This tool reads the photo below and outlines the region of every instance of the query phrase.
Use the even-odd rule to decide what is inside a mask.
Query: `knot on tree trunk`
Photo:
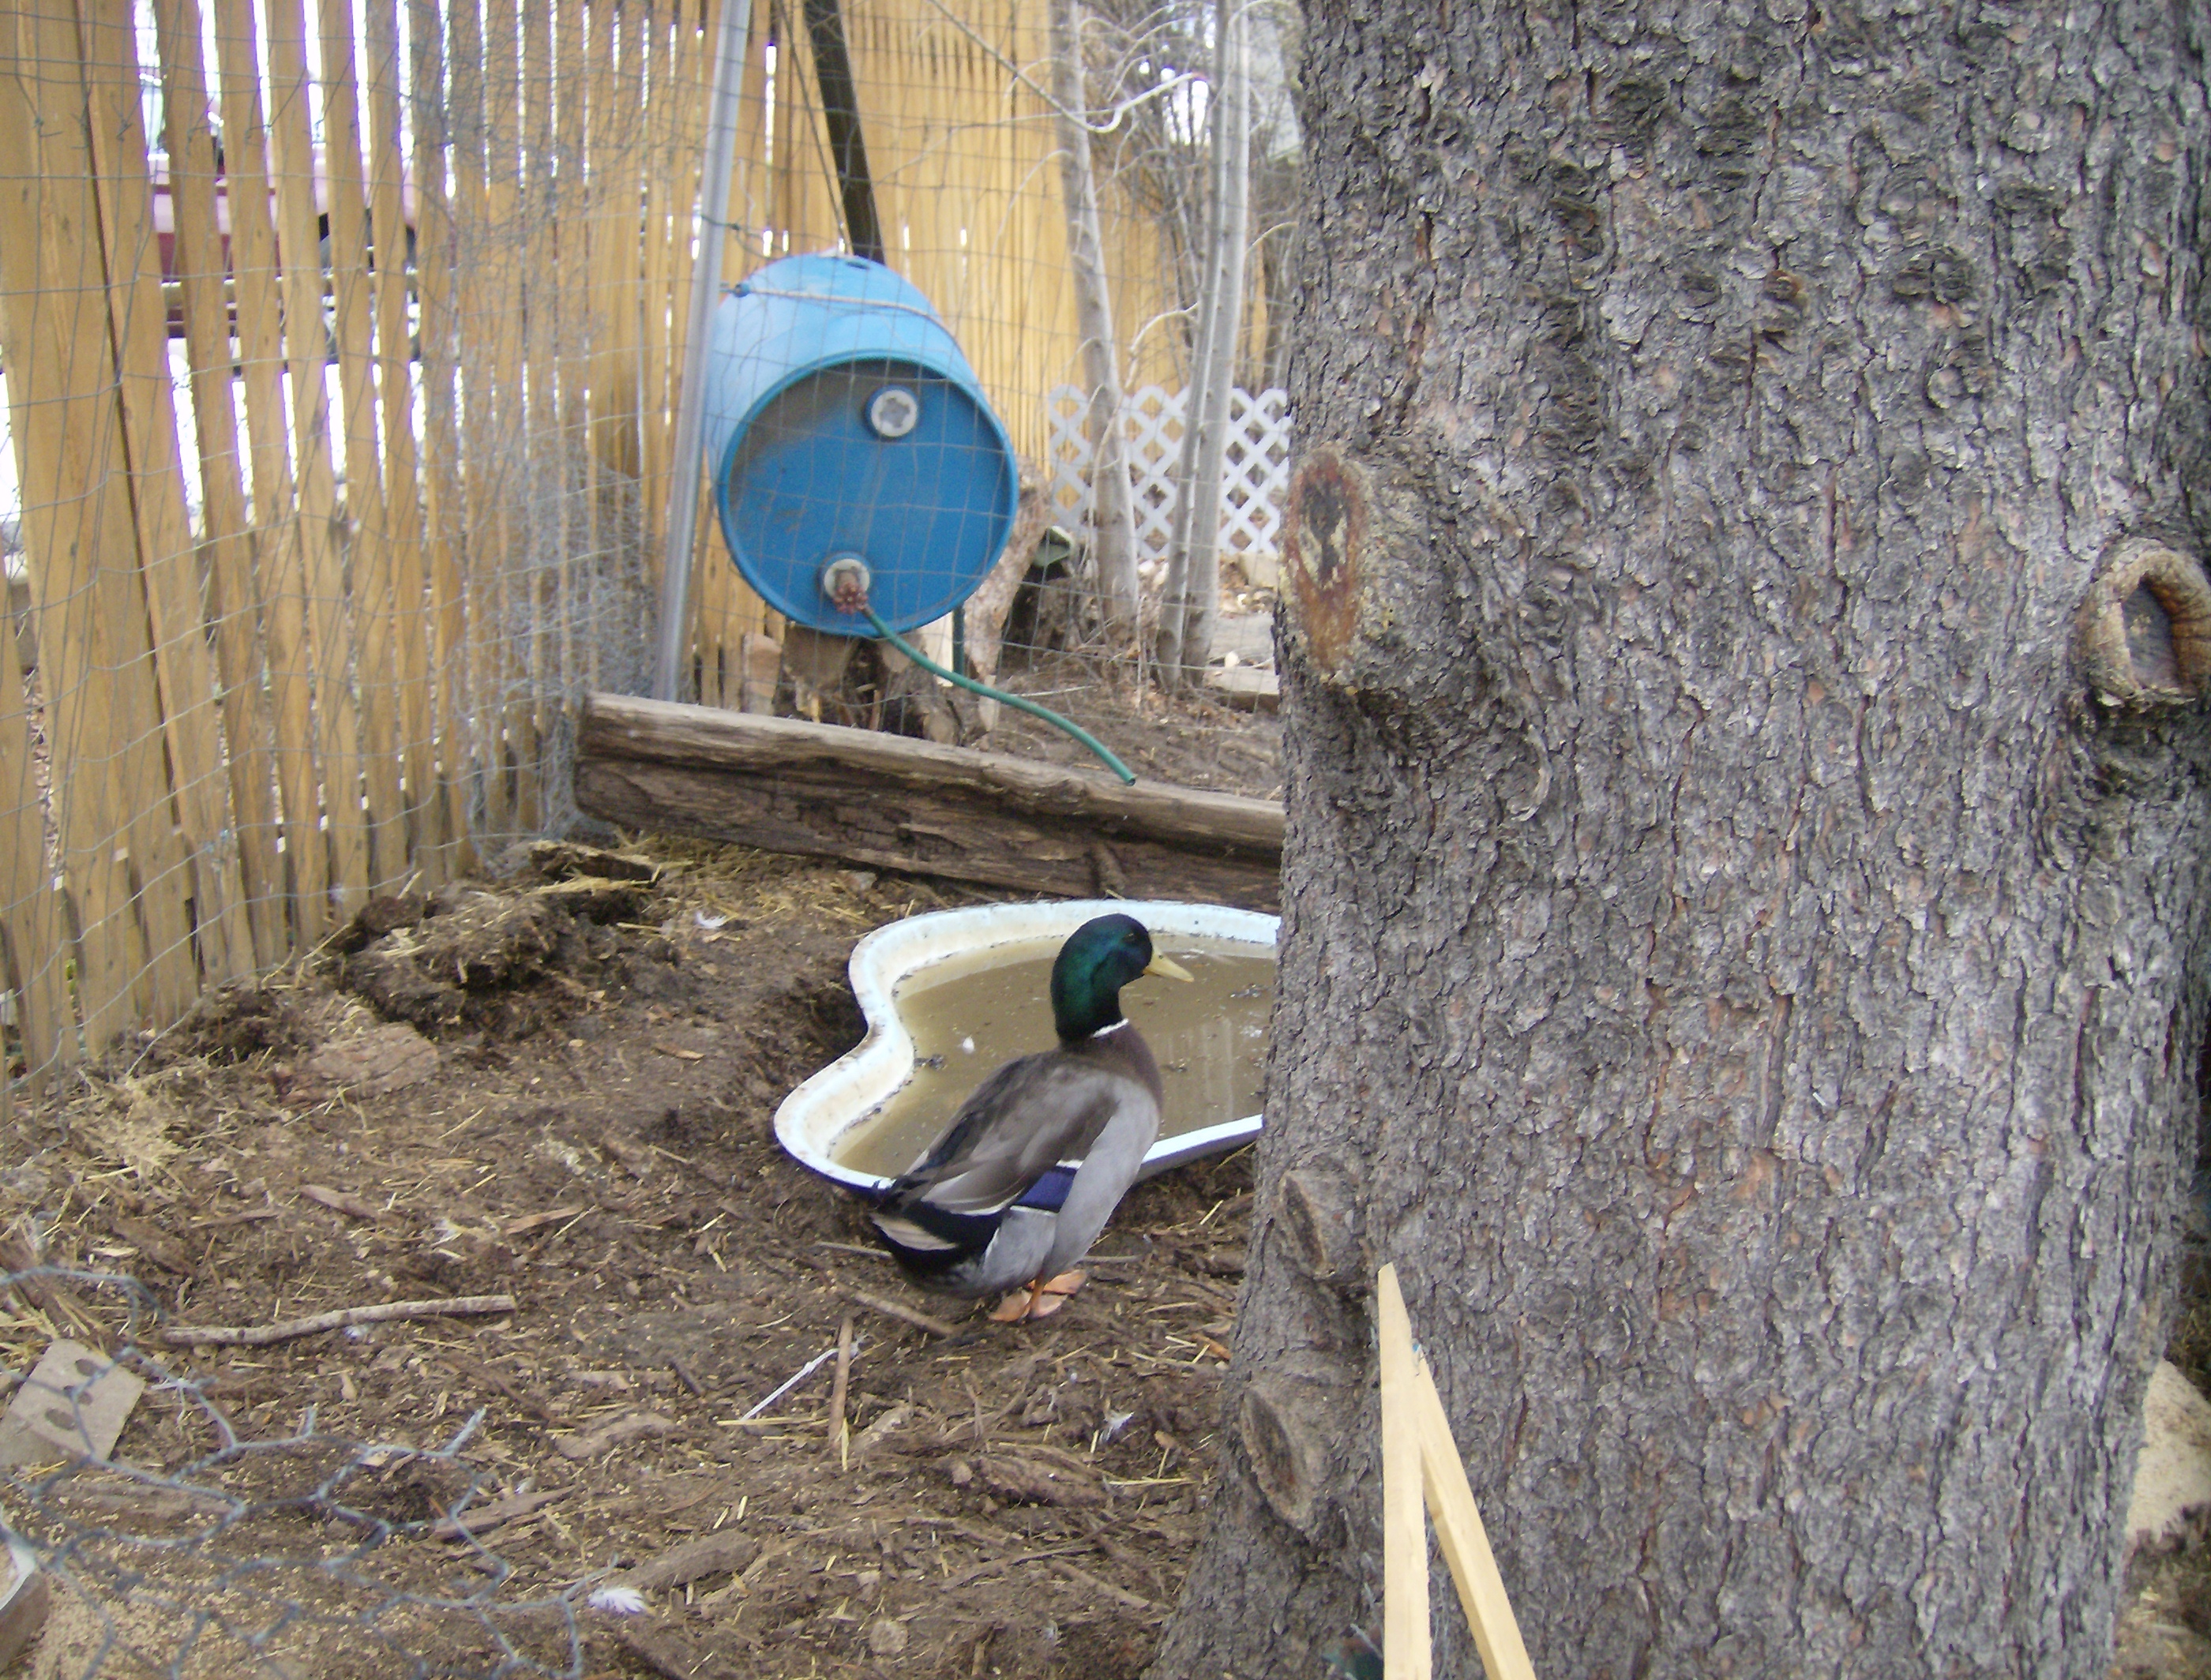
[[[1294,1263],[1307,1277],[1323,1284],[1336,1285],[1356,1281],[1363,1289],[1366,1274],[1359,1237],[1359,1211],[1352,1187],[1341,1175],[1324,1166],[1299,1166],[1284,1173],[1279,1192],[1281,1228]]]
[[[1364,469],[1332,444],[1317,444],[1305,453],[1290,483],[1281,540],[1291,584],[1292,623],[1316,672],[1327,680],[1340,678],[1349,662],[1358,627],[1370,523],[1371,485]]]
[[[1324,1492],[1330,1484],[1330,1455],[1326,1444],[1336,1433],[1324,1396],[1311,1386],[1258,1375],[1246,1387],[1239,1408],[1237,1433],[1255,1484],[1279,1519],[1310,1539],[1317,1534]]]
[[[2105,707],[2157,710],[2190,704],[2211,688],[2211,584],[2196,559],[2153,539],[2136,538],[2123,541],[2111,551],[2081,603],[2077,635],[2078,653],[2092,695]]]

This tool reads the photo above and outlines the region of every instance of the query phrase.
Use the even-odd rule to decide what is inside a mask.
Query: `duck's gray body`
[[[976,1090],[930,1153],[892,1185],[872,1217],[887,1248],[918,1281],[962,1296],[987,1296],[1068,1271],[1089,1251],[1158,1135],[1164,1089],[1155,1059],[1134,1025],[1123,1018],[1076,1042],[1009,1062]]]

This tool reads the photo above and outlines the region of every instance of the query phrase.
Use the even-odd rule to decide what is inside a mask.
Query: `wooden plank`
[[[506,788],[495,658],[494,559],[497,501],[503,468],[501,441],[496,418],[499,394],[492,365],[497,330],[498,252],[488,234],[490,222],[486,140],[490,121],[483,15],[478,0],[445,0],[450,45],[448,138],[453,183],[451,269],[461,450],[457,467],[463,499],[450,532],[467,627],[453,650],[463,686],[457,737],[449,739],[448,752],[458,758],[468,814],[474,819],[479,800],[485,831],[500,833],[506,828]]]
[[[477,247],[487,273],[483,300],[492,312],[488,381],[482,382],[490,431],[483,465],[491,471],[489,542],[470,545],[482,612],[473,623],[478,668],[486,674],[486,692],[500,701],[481,718],[488,736],[487,823],[492,833],[526,831],[535,824],[536,745],[525,684],[526,640],[522,638],[528,542],[522,505],[533,462],[524,393],[524,329],[529,293],[524,254],[528,242],[520,189],[522,124],[517,0],[483,0],[484,124],[487,147],[485,219],[477,227]]]
[[[430,843],[418,842],[415,857],[428,881],[449,879],[466,870],[470,861],[466,797],[467,746],[463,736],[466,602],[457,552],[464,516],[456,384],[460,343],[452,268],[455,228],[446,182],[450,136],[444,20],[436,0],[408,0],[412,88],[416,90],[415,176],[417,197],[417,274],[423,418],[422,505],[427,622],[433,692],[431,735],[437,754],[421,831]]]
[[[558,177],[559,214],[555,233],[564,283],[554,289],[560,352],[555,369],[557,410],[550,418],[557,431],[556,532],[560,558],[557,578],[560,670],[565,685],[579,680],[577,625],[593,598],[589,582],[598,574],[599,558],[585,547],[591,526],[584,502],[585,454],[589,444],[589,298],[574,280],[589,243],[589,188],[583,176],[589,130],[590,72],[585,56],[585,0],[555,0],[554,43],[557,141],[563,160]],[[580,650],[587,686],[596,679],[600,636],[589,633]]]
[[[343,921],[366,899],[369,885],[369,851],[362,789],[363,762],[359,709],[354,689],[356,647],[344,577],[344,547],[350,533],[341,529],[324,374],[330,347],[324,322],[313,150],[311,142],[305,20],[301,0],[267,0],[271,140],[275,163],[286,358],[295,455],[295,480],[309,632],[315,666],[314,710],[330,858],[330,885],[324,912]]]
[[[1415,1352],[1412,1401],[1420,1442],[1423,1487],[1428,1508],[1488,1680],[1534,1680],[1534,1673],[1426,1356]]]
[[[373,886],[403,879],[408,871],[408,849],[401,783],[398,674],[393,574],[394,535],[386,511],[370,275],[368,210],[360,136],[360,99],[354,45],[353,0],[319,0],[329,262],[345,444],[345,518],[352,535],[349,579],[358,646],[358,688],[368,855],[366,882]]]
[[[275,968],[288,953],[270,745],[272,732],[257,622],[260,611],[241,468],[240,420],[233,390],[233,357],[227,297],[227,269],[216,220],[215,142],[203,54],[202,19],[197,0],[154,0],[156,37],[161,63],[175,254],[195,420],[202,493],[203,548],[208,582],[207,617],[213,625],[230,801],[253,964],[261,969]]]
[[[34,1078],[62,1062],[76,1060],[75,1020],[64,978],[67,940],[61,896],[55,891],[36,779],[37,772],[21,674],[11,662],[0,666],[0,987],[15,992],[17,1024],[27,1073]],[[14,236],[4,213],[7,195],[0,192],[0,240]],[[9,1084],[9,1068],[0,1058],[0,1091]],[[6,132],[5,117],[0,115],[0,135]]]
[[[125,692],[133,677],[115,646],[102,573],[130,574],[136,557],[112,410],[105,277],[86,147],[84,93],[74,70],[79,48],[74,15],[50,11],[0,18],[17,36],[11,47],[50,73],[0,76],[0,155],[19,160],[0,184],[0,323],[23,505],[21,536],[36,618],[53,816],[60,843],[59,863],[78,922],[76,988],[90,1049],[98,1052],[132,1021],[136,977],[146,972],[145,938],[132,913],[127,819],[116,744],[128,736],[136,709]]]
[[[621,383],[616,294],[626,226],[625,207],[635,181],[624,172],[624,140],[635,119],[619,84],[619,8],[609,0],[589,0],[586,23],[590,87],[588,95],[590,196],[588,259],[585,281],[590,303],[591,457],[596,467],[610,468],[619,453],[615,440]],[[604,552],[615,496],[609,474],[602,469],[591,480],[600,525],[594,528],[593,551]]]
[[[237,301],[237,337],[246,414],[251,489],[251,517],[257,534],[264,650],[275,726],[276,778],[282,809],[282,841],[294,937],[301,949],[318,941],[328,925],[329,852],[321,831],[321,781],[316,760],[305,575],[284,405],[282,324],[255,14],[250,0],[215,0],[227,205],[231,223],[230,262]]]
[[[127,87],[117,85],[124,69],[111,53],[97,55],[82,17],[76,29],[83,122],[42,136],[41,170],[81,177],[92,211],[85,224],[92,239],[70,276],[100,284],[106,318],[89,308],[76,317],[70,365],[92,406],[97,439],[101,554],[94,582],[106,662],[94,679],[110,686],[117,734],[97,742],[95,751],[112,752],[133,914],[148,953],[134,987],[148,1022],[162,1025],[179,1018],[198,994],[198,977],[190,908],[192,883],[165,744],[146,566],[149,558],[191,570],[187,541],[171,529],[154,540],[167,544],[149,557],[134,480],[123,365],[118,363],[113,312],[118,287],[129,297],[138,263],[154,256],[142,131],[129,168],[140,215],[139,241],[124,251],[110,243],[100,201],[120,196],[114,188],[102,194],[102,155],[123,162],[108,134],[105,153],[92,143],[96,130],[113,127],[117,106],[138,95],[135,71]],[[156,449],[150,412],[141,439],[150,463]],[[148,523],[159,532],[161,514],[148,511]],[[219,816],[207,837],[219,842]]]
[[[1384,1633],[1382,1642],[1384,1680],[1428,1680],[1432,1671],[1428,1539],[1422,1502],[1421,1447],[1412,1392],[1416,1385],[1410,1327],[1392,1264],[1380,1267],[1377,1291],[1383,1487]]]
[[[105,661],[93,680],[110,687],[116,734],[82,744],[112,757],[133,916],[147,948],[133,986],[147,1020],[161,1025],[177,1018],[197,994],[198,979],[189,905],[192,883],[165,744],[146,566],[149,559],[190,569],[189,544],[148,508],[143,523],[134,484],[124,365],[118,364],[113,313],[118,287],[130,297],[137,263],[152,254],[142,130],[129,167],[140,214],[139,242],[118,251],[103,216],[102,171],[104,159],[124,164],[112,135],[118,105],[136,95],[135,72],[126,88],[113,52],[98,54],[82,17],[75,28],[82,105],[79,121],[42,134],[39,167],[45,173],[80,178],[85,193],[87,245],[71,260],[66,285],[98,285],[107,310],[86,309],[75,315],[69,362],[76,393],[90,397],[99,485],[87,486],[100,505],[99,562],[93,580]],[[156,450],[150,411],[139,438],[150,462]],[[148,555],[148,528],[167,545]],[[142,382],[134,396],[142,405],[150,398]],[[57,767],[64,774],[62,743],[56,742]],[[221,817],[206,835],[219,841]]]
[[[426,534],[421,508],[410,371],[409,278],[403,197],[400,49],[396,0],[366,0],[365,84],[369,124],[369,221],[373,243],[376,380],[381,410],[385,517],[389,530],[391,631],[396,650],[396,728],[407,861],[413,866],[436,849],[443,837],[433,819],[438,794],[433,752],[430,651],[433,629],[426,615]]]
[[[639,115],[635,72],[642,42],[640,30],[605,0],[595,0],[591,19],[598,82],[592,115],[591,154],[603,184],[592,208],[591,275],[596,310],[592,393],[594,456],[605,471],[606,514],[615,518],[627,511],[628,480],[636,473],[637,274],[640,250]],[[648,569],[646,585],[657,590],[657,577]]]
[[[674,204],[672,192],[681,169],[672,85],[671,8],[664,0],[645,13],[645,94],[640,112],[645,123],[645,204],[641,259],[641,540],[646,553],[664,553],[668,469],[673,441],[669,423],[668,396],[675,380],[668,354],[671,335],[669,287]],[[696,157],[700,147],[695,143],[683,148]]]
[[[179,869],[145,885],[177,901],[169,926],[195,940],[200,964],[210,983],[247,971],[253,964],[219,735],[215,667],[208,647],[198,565],[186,511],[159,260],[153,221],[133,10],[128,0],[90,0],[78,8],[92,104],[88,128],[109,272],[108,302],[119,378],[124,437],[162,731],[167,749],[167,791],[160,801],[179,826],[168,843]],[[144,768],[161,775],[160,755],[148,752]]]
[[[24,679],[9,642],[0,644],[0,984],[15,992],[17,1026],[27,1073],[34,1077],[77,1055],[76,1023],[64,977],[69,940],[47,843]],[[40,189],[30,168],[0,177],[0,360],[20,372],[7,384],[19,481],[26,489],[26,542],[41,536],[31,507],[44,478],[32,429],[50,425],[32,398],[36,377],[24,359],[40,341],[29,295],[38,284],[37,244],[43,236]],[[29,160],[35,156],[34,107],[27,94],[29,78],[0,74],[0,156]],[[15,19],[0,20],[0,47],[14,57]],[[9,1086],[9,1068],[0,1058],[0,1098]]]
[[[580,727],[576,791],[582,809],[626,828],[696,833],[763,848],[1074,897],[1099,893],[1190,899],[1272,909],[1279,903],[1280,807],[1155,783],[1128,789],[1102,776],[869,732],[596,694],[587,698]]]
[[[524,543],[508,557],[520,613],[513,621],[523,642],[513,653],[524,691],[520,731],[530,746],[523,761],[523,802],[533,826],[544,822],[542,758],[558,718],[557,624],[565,615],[560,583],[566,556],[558,537],[566,462],[555,379],[563,284],[556,257],[557,178],[551,6],[542,2],[521,7],[522,133],[524,202],[528,206],[524,268],[523,426],[528,440]]]

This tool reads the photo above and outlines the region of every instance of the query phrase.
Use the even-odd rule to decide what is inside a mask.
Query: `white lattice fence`
[[[1227,553],[1273,559],[1278,552],[1281,493],[1287,484],[1291,433],[1287,393],[1271,387],[1254,396],[1239,388],[1231,396],[1231,426],[1221,487],[1221,541]],[[1148,559],[1166,557],[1178,494],[1174,477],[1183,432],[1186,393],[1148,385],[1130,394],[1124,414],[1139,550]],[[1062,385],[1050,393],[1046,404],[1052,454],[1054,498],[1063,519],[1087,537],[1092,516],[1091,446],[1085,434],[1087,398],[1078,388]]]

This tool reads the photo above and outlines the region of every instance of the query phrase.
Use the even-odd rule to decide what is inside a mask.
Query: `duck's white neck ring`
[[[1127,1027],[1129,1023],[1125,1017],[1099,1029],[1089,1036],[1090,1040],[1094,1041],[1105,1038]]]

